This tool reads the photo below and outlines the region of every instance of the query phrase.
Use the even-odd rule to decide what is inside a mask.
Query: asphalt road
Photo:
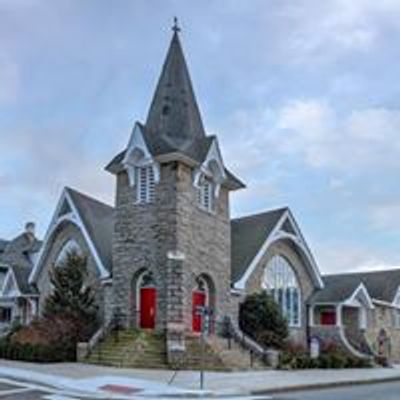
[[[0,400],[74,400],[78,400],[83,399],[90,400],[90,397],[82,397],[76,396],[70,397],[68,394],[61,391],[44,386],[26,382],[4,378],[0,378]]]
[[[277,395],[272,395],[273,400],[282,400],[400,400],[400,382],[390,382],[392,383],[387,383],[368,385],[363,385],[349,386],[340,388],[321,390],[312,390],[310,391],[286,393]]]

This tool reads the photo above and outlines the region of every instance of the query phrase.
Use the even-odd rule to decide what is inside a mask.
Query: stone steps
[[[89,363],[128,368],[167,368],[166,358],[166,347],[164,335],[153,331],[144,331],[131,330],[127,331],[121,331],[117,334],[113,333],[108,336],[102,343],[100,343],[87,360]]]

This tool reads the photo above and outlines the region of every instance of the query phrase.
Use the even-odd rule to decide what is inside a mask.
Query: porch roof
[[[325,288],[317,292],[311,297],[310,302],[315,304],[328,303],[338,303],[347,300],[355,291],[359,287],[362,282],[368,292],[369,296],[373,299],[392,303],[395,297],[400,284],[400,269],[394,269],[392,270],[371,271],[355,273],[347,273],[323,276],[323,280],[325,284]]]

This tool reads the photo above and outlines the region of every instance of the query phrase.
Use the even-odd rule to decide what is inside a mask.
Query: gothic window
[[[69,253],[75,252],[82,255],[82,251],[78,243],[73,239],[69,239],[63,246],[58,254],[55,263],[56,267],[64,262],[65,262],[66,258]]]
[[[208,178],[207,177],[203,177],[200,182],[199,185],[197,195],[198,193],[198,203],[201,208],[207,211],[212,211],[213,207],[213,185],[212,181]]]
[[[149,166],[137,167],[136,170],[136,187],[137,203],[149,203],[154,201],[155,183],[155,178],[153,166]]]
[[[289,326],[296,327],[300,326],[300,308],[301,296],[299,284],[293,268],[284,257],[278,255],[272,257],[267,264],[264,274],[263,287],[275,300],[279,305],[288,322]]]

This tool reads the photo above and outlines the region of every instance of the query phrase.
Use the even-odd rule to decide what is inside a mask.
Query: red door
[[[206,302],[206,296],[204,292],[198,291],[194,291],[192,295],[192,328],[193,332],[201,332],[201,323],[202,319],[201,315],[198,314],[198,307],[205,306]]]
[[[140,327],[147,329],[154,329],[155,325],[156,307],[156,289],[152,287],[144,287],[146,288],[141,288],[140,293]]]
[[[336,323],[336,313],[333,311],[324,311],[326,312],[321,312],[321,325],[335,325]]]

